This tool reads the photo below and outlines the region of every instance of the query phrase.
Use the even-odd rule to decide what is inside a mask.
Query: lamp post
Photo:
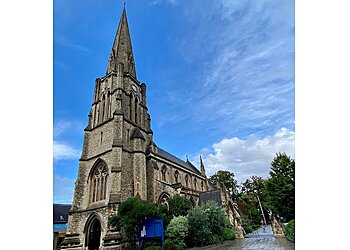
[[[267,225],[266,221],[262,207],[258,194],[257,190],[254,190],[254,191],[256,194],[260,208],[263,218],[265,227]],[[264,226],[264,230],[265,232],[265,228]]]

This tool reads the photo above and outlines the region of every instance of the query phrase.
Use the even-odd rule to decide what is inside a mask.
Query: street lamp
[[[254,190],[254,194],[255,192],[259,203],[260,208],[263,218],[265,227],[267,225],[266,221],[262,207],[258,194],[257,190]],[[264,230],[265,232],[265,228],[264,226]]]

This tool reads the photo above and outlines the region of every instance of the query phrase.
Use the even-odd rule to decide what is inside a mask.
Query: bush
[[[291,240],[295,240],[295,220],[291,220],[287,225],[285,229],[285,234],[287,238]]]
[[[223,234],[223,235],[224,240],[231,240],[235,239],[235,235],[233,229],[231,228],[225,228]]]
[[[186,241],[188,246],[203,246],[206,244],[207,240],[211,234],[211,232],[209,226],[209,220],[208,216],[205,212],[201,207],[197,207],[195,208],[189,212],[188,219],[188,235],[191,237],[187,237]]]
[[[145,247],[144,250],[162,250],[162,246],[148,246],[150,247]]]
[[[164,244],[164,248],[167,250],[184,250],[185,248],[185,246],[183,245],[175,245],[177,244],[170,239],[166,239]]]
[[[219,236],[219,238],[222,238],[224,229],[226,225],[226,221],[227,219],[224,211],[220,206],[219,208],[215,202],[208,202],[202,206],[202,208],[206,213],[208,216],[209,227],[212,235],[213,234]]]
[[[160,213],[157,206],[154,203],[140,200],[139,198],[134,197],[128,199],[120,204],[118,208],[118,215],[110,218],[109,221],[110,226],[119,229],[120,227],[125,234],[126,239],[134,248],[136,247],[135,243],[137,240],[137,232],[138,224],[142,223],[146,218],[161,218]]]
[[[141,244],[141,249],[149,249],[147,250],[156,249],[154,250],[161,248],[162,244],[162,242],[161,238],[157,237],[158,238],[150,238],[142,239]]]
[[[182,196],[178,195],[175,195],[168,200],[169,207],[169,211],[170,215],[175,216],[186,216],[188,213],[192,208],[191,202],[186,198]]]
[[[242,225],[246,234],[247,234],[251,233],[254,229],[250,222],[250,220],[245,217],[243,217],[242,220]]]
[[[224,238],[224,230],[226,226],[226,217],[225,213],[223,209],[217,206],[216,202],[209,202],[199,207],[197,207],[190,211],[188,216],[189,234],[190,238],[187,239],[187,243],[192,246],[202,246],[211,244],[215,244],[223,242]]]
[[[167,237],[171,240],[174,245],[182,246],[184,247],[186,246],[184,242],[185,237],[187,237],[188,233],[188,221],[187,217],[181,216],[177,216],[179,217],[174,217],[170,222],[165,232],[166,237]]]
[[[211,234],[209,238],[208,239],[207,243],[208,245],[219,244],[223,242],[223,236],[220,236],[215,234]]]

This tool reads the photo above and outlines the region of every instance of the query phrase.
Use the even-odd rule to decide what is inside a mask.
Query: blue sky
[[[221,169],[233,171],[240,182],[252,175],[268,176],[270,162],[277,151],[285,151],[294,158],[294,90],[294,1],[264,0],[260,1],[228,0],[185,1],[177,0],[128,0],[126,6],[138,79],[147,84],[147,97],[155,143],[184,160],[186,154],[196,165],[201,154],[209,176]],[[54,0],[54,193],[54,202],[71,203],[74,184],[77,175],[84,128],[87,123],[87,117],[92,101],[95,78],[102,77],[105,73],[110,52],[123,6],[123,1]]]

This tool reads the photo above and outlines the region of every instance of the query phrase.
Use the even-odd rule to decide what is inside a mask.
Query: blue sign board
[[[162,249],[164,249],[164,239],[163,220],[161,219],[156,219],[150,218],[152,219],[146,219],[143,223],[138,226],[138,250],[140,250],[140,244],[142,239],[158,237],[161,237],[162,239]]]

